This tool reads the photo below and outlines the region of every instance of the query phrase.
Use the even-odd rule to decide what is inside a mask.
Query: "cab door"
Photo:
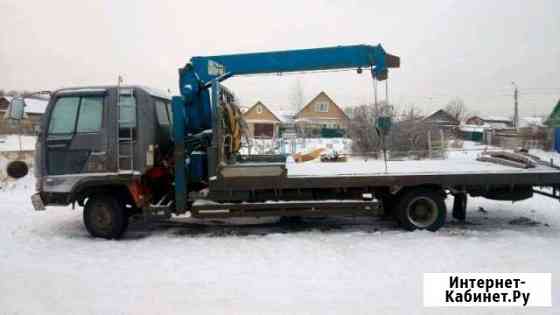
[[[102,172],[106,172],[108,168],[107,151],[107,134],[106,130],[107,122],[107,100],[106,93],[103,91],[99,93],[79,94],[63,94],[56,96],[54,105],[50,111],[46,131],[46,161],[47,175],[51,176],[56,175],[79,174]]]

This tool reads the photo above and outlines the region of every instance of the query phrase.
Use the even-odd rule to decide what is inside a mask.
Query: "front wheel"
[[[414,189],[404,194],[397,203],[395,210],[399,219],[400,224],[407,230],[414,230],[419,229],[423,230],[436,231],[444,225],[446,218],[446,212],[447,212],[443,193],[439,191],[424,189],[418,188],[420,189]]]
[[[128,226],[128,221],[129,219],[125,209],[117,200],[110,196],[94,195],[88,200],[84,209],[83,216],[84,224],[89,233],[94,237],[99,237],[107,239],[117,239],[121,237]]]

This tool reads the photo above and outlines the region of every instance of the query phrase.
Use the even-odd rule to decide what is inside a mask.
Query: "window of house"
[[[259,104],[256,108],[256,112],[259,114],[261,114],[263,111],[261,104],[260,106]]]
[[[103,96],[70,96],[68,97],[62,97],[58,99],[52,112],[50,119],[48,133],[54,134],[87,133],[97,132],[101,129],[103,117]]]
[[[328,104],[324,103],[317,103],[315,106],[315,111],[318,112],[328,112]]]

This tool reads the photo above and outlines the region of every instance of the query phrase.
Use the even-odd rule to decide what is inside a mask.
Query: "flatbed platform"
[[[287,163],[288,177],[293,178],[301,177],[334,176],[383,176],[410,175],[414,174],[418,175],[441,174],[481,174],[496,173],[501,174],[506,173],[540,173],[545,172],[560,173],[560,170],[554,168],[541,165],[534,168],[523,169],[509,166],[474,160],[465,160],[448,159],[444,160],[421,160],[387,161],[388,169],[386,173],[384,161],[380,160],[358,161],[353,161],[337,163]]]
[[[336,163],[285,163],[287,174],[280,176],[237,177],[221,178],[211,181],[211,191],[242,191],[272,189],[281,189],[352,188],[431,185],[435,185],[447,187],[464,186],[495,186],[499,185],[518,186],[560,186],[560,169],[551,166],[539,165],[537,167],[525,169],[474,160],[445,159],[447,160],[425,160],[389,161],[387,173],[383,160],[355,161]]]

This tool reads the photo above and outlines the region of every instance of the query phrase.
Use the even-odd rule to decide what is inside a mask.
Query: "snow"
[[[482,120],[489,122],[502,122],[511,123],[512,121],[513,120],[509,118],[504,116],[486,116],[482,117]]]
[[[388,175],[434,174],[440,173],[451,174],[486,173],[513,172],[525,171],[528,172],[535,170],[543,171],[539,168],[526,170],[522,170],[518,168],[472,160],[422,160],[418,161],[412,160],[406,160],[404,161],[388,161]],[[299,163],[287,164],[288,176],[322,176],[343,175],[347,176],[360,175],[381,175],[385,173],[385,164],[383,160],[369,160],[365,161],[351,161],[343,163]]]
[[[350,157],[350,161],[342,163],[322,163],[318,160],[302,163],[287,163],[288,176],[294,177],[303,176],[329,176],[338,175],[342,176],[375,175],[416,175],[444,173],[451,174],[494,173],[529,172],[556,172],[556,170],[543,167],[538,167],[530,169],[523,169],[492,163],[476,161],[476,158],[485,150],[503,150],[503,149],[470,141],[464,141],[461,149],[448,148],[447,159],[433,160],[417,160],[387,161],[389,171],[385,174],[385,164],[384,160],[366,159],[358,157]],[[537,155],[546,161],[560,161],[560,154],[553,153],[540,150],[531,150],[531,154]],[[339,152],[345,152],[344,148],[334,147]],[[322,147],[316,143],[311,143],[310,147]],[[325,143],[329,143],[333,146],[328,139],[322,139]]]
[[[404,232],[393,221],[374,218],[338,217],[306,220],[300,224],[290,225],[273,220],[199,221],[185,218],[152,225],[133,223],[122,241],[109,241],[90,238],[82,224],[82,212],[68,207],[50,207],[45,212],[33,212],[29,198],[34,188],[34,178],[27,176],[0,189],[0,314],[264,314],[503,314],[557,314],[560,302],[560,214],[558,202],[541,196],[517,203],[491,201],[480,198],[469,198],[467,223],[461,224],[451,218],[452,197],[447,199],[448,217],[446,226],[437,232]],[[422,280],[424,272],[552,272],[552,308],[422,308]],[[467,160],[485,147],[465,141],[465,151],[450,151],[449,159]]]
[[[28,198],[32,192],[33,180],[27,176],[5,192],[0,192],[0,240],[0,303],[4,314],[214,314],[218,313],[337,314],[351,312],[355,314],[417,313],[434,314],[518,314],[529,310],[509,308],[443,309],[422,309],[422,273],[430,272],[560,272],[560,244],[560,214],[556,202],[540,196],[520,203],[494,202],[478,198],[469,200],[469,224],[454,223],[449,217],[447,226],[438,232],[405,232],[397,228],[390,220],[345,218],[315,219],[294,227],[277,223],[240,225],[190,223],[186,220],[150,228],[136,223],[123,241],[107,241],[90,238],[81,224],[81,211],[73,211],[68,208],[51,208],[44,212],[33,212]],[[553,275],[553,308],[530,309],[530,314],[553,314],[560,302],[560,278]],[[510,220],[524,216],[541,224],[511,225]]]
[[[275,117],[279,119],[282,123],[287,124],[294,123],[294,117],[296,113],[292,111],[282,110],[270,109],[269,107],[269,109],[273,114]]]
[[[484,132],[485,129],[489,127],[489,125],[477,125],[465,124],[461,124],[460,126],[460,130],[464,132],[480,132],[480,133]]]
[[[520,128],[537,127],[544,127],[544,122],[546,120],[542,117],[523,117],[519,119],[519,126]]]
[[[23,136],[15,135],[0,135],[0,152],[5,151],[20,151],[20,138],[21,140],[21,149],[24,151],[33,151],[35,148],[36,137],[32,136],[22,135]]]

